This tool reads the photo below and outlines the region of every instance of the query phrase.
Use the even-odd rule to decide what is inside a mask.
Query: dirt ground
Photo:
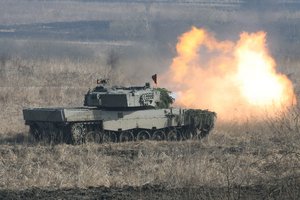
[[[294,153],[290,152],[281,145],[275,146],[276,142],[264,142],[258,143],[258,139],[240,142],[240,146],[232,145],[237,143],[233,138],[225,138],[221,135],[215,133],[203,141],[169,142],[156,142],[105,144],[89,144],[81,146],[62,145],[52,146],[32,143],[25,138],[11,138],[2,142],[0,153],[2,157],[0,169],[0,199],[126,199],[243,199],[300,199],[300,184],[298,150]],[[154,171],[157,166],[160,171]]]
[[[0,199],[101,199],[105,200],[112,199],[164,199],[298,199],[299,197],[300,182],[298,182],[297,187],[298,193],[291,194],[290,188],[282,186],[269,186],[269,187],[258,185],[251,187],[237,187],[233,188],[228,191],[228,188],[213,188],[202,186],[204,187],[190,188],[177,188],[169,189],[159,185],[146,185],[142,187],[134,187],[130,186],[121,188],[115,187],[92,187],[84,189],[77,188],[61,189],[55,189],[47,188],[43,189],[39,188],[34,188],[23,190],[0,190]]]

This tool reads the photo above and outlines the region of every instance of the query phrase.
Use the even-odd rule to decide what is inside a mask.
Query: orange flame
[[[288,107],[296,103],[294,91],[291,81],[284,75],[276,72],[276,64],[274,60],[270,55],[266,46],[266,32],[248,33],[241,33],[239,41],[235,42],[229,41],[218,41],[214,36],[203,29],[193,27],[190,31],[183,34],[180,38],[176,47],[178,56],[174,58],[168,72],[164,74],[162,82],[169,88],[175,92],[177,96],[176,104],[183,107],[209,109],[217,112],[218,116],[223,119],[231,119],[237,117],[237,119],[244,119],[244,117],[255,116],[259,117],[266,112],[271,115],[278,111]]]

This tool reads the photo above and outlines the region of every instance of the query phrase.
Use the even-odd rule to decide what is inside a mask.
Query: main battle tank
[[[38,141],[44,141],[57,143],[64,142],[71,144],[81,144],[87,142],[95,142],[99,143],[108,142],[118,142],[148,140],[167,140],[176,141],[194,138],[201,138],[207,135],[214,126],[216,114],[207,110],[193,109],[171,108],[167,107],[163,108],[162,96],[167,94],[162,94],[160,89],[151,87],[148,82],[144,86],[132,87],[108,87],[105,81],[101,81],[93,90],[89,90],[85,96],[83,107],[63,108],[29,108],[23,109],[23,115],[26,125],[30,125],[30,134]]]

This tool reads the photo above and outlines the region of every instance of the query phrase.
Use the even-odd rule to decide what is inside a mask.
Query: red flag
[[[157,74],[154,74],[152,77],[153,80],[156,85],[157,83]]]

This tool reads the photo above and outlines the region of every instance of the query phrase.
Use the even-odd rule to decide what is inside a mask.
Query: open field
[[[0,153],[1,157],[0,164],[0,181],[1,185],[0,196],[14,198],[68,198],[129,199],[133,198],[148,199],[158,199],[162,196],[166,199],[179,199],[183,198],[194,199],[252,199],[256,198],[263,199],[298,199],[300,195],[300,166],[299,131],[294,123],[280,123],[276,121],[271,121],[266,125],[245,125],[241,126],[234,124],[218,127],[208,137],[201,141],[169,142],[159,142],[149,141],[141,143],[137,142],[114,144],[87,144],[80,146],[61,145],[51,146],[42,143],[38,144],[32,143],[27,136],[21,135],[1,141]]]
[[[294,180],[287,180],[283,185],[275,187],[262,185],[258,185],[253,187],[237,187],[233,189],[237,191],[235,197],[229,197],[226,195],[228,192],[228,188],[212,187],[205,186],[201,187],[191,187],[171,189],[158,185],[147,185],[140,187],[136,187],[130,186],[118,188],[119,187],[90,187],[85,189],[81,188],[67,189],[44,189],[34,188],[16,192],[11,190],[1,191],[0,193],[0,197],[6,199],[79,199],[122,199],[126,200],[133,199],[145,199],[149,200],[156,199],[154,200],[165,199],[169,200],[179,199],[177,200],[186,199],[246,199],[298,199],[297,193],[296,195],[291,194],[290,184],[288,184]]]
[[[287,75],[292,80],[299,103],[300,89],[300,54],[299,3],[295,1],[278,1],[274,4],[270,2],[229,0],[225,2],[197,0],[190,1],[138,0],[116,1],[96,0],[87,1],[79,0],[27,0],[3,0],[0,4],[0,193],[0,199],[229,199],[300,199],[300,109],[299,105],[292,108],[287,114],[279,113],[277,118],[271,119],[266,115],[265,119],[249,119],[245,124],[234,122],[224,124],[218,120],[216,127],[207,138],[201,141],[169,142],[157,142],[151,141],[114,144],[97,144],[91,143],[78,146],[73,146],[64,144],[54,145],[33,142],[23,121],[22,109],[28,107],[65,106],[82,106],[84,94],[93,87],[97,78],[109,78],[112,84],[122,85],[139,84],[151,81],[151,75],[163,73],[169,66],[174,56],[177,37],[194,25],[205,28],[215,33],[216,38],[236,40],[240,32],[264,30],[268,32],[268,46],[277,63],[279,71]]]

